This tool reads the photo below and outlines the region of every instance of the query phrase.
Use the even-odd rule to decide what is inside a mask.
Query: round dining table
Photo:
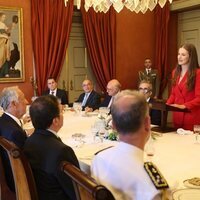
[[[185,187],[183,182],[188,179],[196,177],[200,177],[200,144],[196,143],[194,134],[181,135],[174,132],[167,133],[160,133],[156,134],[153,140],[152,144],[154,149],[154,155],[150,157],[144,152],[144,161],[150,161],[154,163],[160,171],[167,181],[171,189],[177,189]],[[120,141],[112,141],[105,139],[102,141],[95,137],[91,130],[92,126],[96,121],[100,120],[96,112],[85,114],[84,112],[76,113],[70,110],[66,110],[64,114],[64,122],[63,126],[58,133],[64,143],[72,147],[79,161],[81,169],[89,174],[92,160],[96,153],[101,150],[115,145]],[[72,135],[79,133],[84,137],[77,141]]]

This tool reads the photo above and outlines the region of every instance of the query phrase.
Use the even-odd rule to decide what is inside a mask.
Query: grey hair
[[[132,132],[136,132],[141,126],[145,118],[145,117],[149,115],[149,107],[144,96],[137,91],[125,90],[123,90],[115,96],[113,103],[111,107],[112,118],[118,132],[124,134]],[[126,97],[132,98],[130,102],[124,102],[125,106],[124,107],[118,104],[119,99],[123,98]]]
[[[12,101],[19,102],[19,88],[18,86],[14,86],[12,87],[7,87],[3,89],[0,95],[0,105],[3,109],[4,111],[7,110],[8,107]]]

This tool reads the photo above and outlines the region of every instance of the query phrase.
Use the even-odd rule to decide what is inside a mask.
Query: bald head
[[[120,82],[116,79],[113,79],[109,81],[107,85],[107,92],[109,96],[114,96],[120,91],[121,87],[121,86]]]
[[[113,123],[119,133],[122,134],[132,133],[138,131],[142,125],[145,119],[148,115],[148,105],[144,96],[137,91],[125,90],[117,94],[112,105],[111,110],[113,121]]]

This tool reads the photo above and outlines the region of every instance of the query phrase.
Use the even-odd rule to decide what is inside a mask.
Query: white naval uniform
[[[144,168],[143,154],[142,150],[132,145],[122,142],[118,142],[120,143],[116,146],[103,151],[96,155],[92,163],[91,169],[92,175],[98,182],[104,185],[111,191],[114,196],[116,200],[150,200],[154,199],[159,200],[161,199],[161,195],[159,195],[160,191],[156,189],[150,178]]]

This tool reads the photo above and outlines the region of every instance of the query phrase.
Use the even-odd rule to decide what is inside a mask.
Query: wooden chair
[[[68,162],[64,161],[61,165],[61,170],[65,172],[72,180],[74,187],[76,195],[77,200],[114,200],[114,198],[112,194],[105,186],[97,184],[95,180],[91,177],[76,167],[72,164]]]
[[[13,143],[2,137],[0,137],[0,146],[5,150],[8,155],[14,179],[16,195],[15,193],[15,199],[18,200],[37,200],[38,198],[34,179],[30,165],[22,151]],[[3,192],[1,188],[1,194],[0,198],[6,195],[4,191]],[[4,180],[2,179],[2,177],[0,181]],[[7,198],[4,199],[7,200]]]
[[[1,155],[0,158],[0,199],[3,200],[16,200],[16,197],[14,192],[10,190],[10,189],[7,184],[7,182],[5,176],[5,172],[4,167],[3,165]]]

